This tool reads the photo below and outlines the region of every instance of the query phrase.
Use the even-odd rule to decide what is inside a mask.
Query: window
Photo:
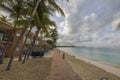
[[[20,36],[20,34],[22,33],[18,32],[17,31],[16,36]]]
[[[4,37],[5,32],[1,30],[0,31],[0,41],[2,41]]]
[[[28,35],[26,42],[26,44],[31,44],[32,41],[30,37]],[[25,41],[26,36],[25,34],[24,41]]]
[[[31,44],[31,39],[29,38],[28,37],[26,43],[29,44]]]

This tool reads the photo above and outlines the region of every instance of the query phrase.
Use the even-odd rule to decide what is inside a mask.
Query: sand
[[[101,80],[103,78],[107,78],[109,80],[120,80],[120,77],[119,77],[116,75],[108,72],[103,69],[96,66],[92,64],[90,63],[92,62],[88,62],[83,59],[80,59],[79,57],[79,59],[74,56],[68,55],[66,52],[65,58],[68,63],[72,66],[72,68],[74,71],[75,72],[80,76],[82,80]],[[109,67],[108,70],[110,69]],[[64,53],[63,51],[62,53]],[[103,68],[103,65],[102,66]],[[114,72],[114,69],[113,70]]]
[[[79,57],[81,56],[75,58],[82,60],[86,62],[94,65],[105,70],[106,71],[110,73],[112,73],[120,77],[120,67],[112,65],[108,63],[97,61],[93,60],[83,57]]]
[[[48,76],[50,72],[50,68],[52,59],[50,58],[37,58],[33,59],[29,59],[25,64],[20,64],[22,63],[15,60],[13,63],[12,68],[10,71],[5,71],[6,66],[8,62],[8,59],[5,60],[4,64],[1,64],[0,67],[0,80],[48,80]]]
[[[102,64],[98,62],[93,62],[87,59],[82,57],[83,58],[72,56],[68,54],[58,50],[53,50],[55,51],[51,51],[44,56],[46,57],[40,58],[34,58],[36,59],[31,58],[24,64],[22,64],[15,59],[13,63],[12,68],[10,71],[5,71],[6,66],[8,62],[8,58],[7,60],[6,58],[4,64],[1,64],[0,67],[0,80],[101,80],[103,78],[108,78],[108,80],[120,80],[120,77],[112,73],[109,72],[111,71],[116,72],[120,70],[114,70],[113,67],[115,66],[109,67],[112,65],[105,64],[107,65],[106,67]],[[63,61],[62,56],[64,54],[65,54],[65,58]],[[107,68],[108,70],[108,71],[103,69],[103,68]],[[101,68],[99,67],[98,66],[103,66]],[[94,64],[99,65],[97,66]],[[55,55],[58,54],[60,55]],[[117,73],[119,74],[119,72]]]
[[[12,67],[10,71],[5,71],[5,69],[7,65],[9,59],[5,59],[5,60],[4,64],[0,65],[0,80],[81,80],[79,76],[75,73],[73,71],[71,67],[67,62],[67,61],[62,59],[62,54],[59,53],[58,50],[53,50],[46,54],[45,55],[43,58],[31,58],[28,60],[27,60],[25,64],[20,64],[23,62],[18,62],[17,58],[14,58]]]
[[[74,73],[71,67],[67,62],[67,61],[63,59],[63,55],[58,52],[60,51],[54,51],[52,62],[51,67],[49,78],[49,80],[81,80],[81,79],[78,75]]]

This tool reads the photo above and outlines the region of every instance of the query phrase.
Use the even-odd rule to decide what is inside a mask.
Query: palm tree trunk
[[[7,41],[7,43],[2,53],[3,53],[2,60],[3,61],[6,51],[9,45],[10,40],[11,40],[13,35],[15,31],[16,24],[15,24],[12,30],[12,32],[11,32]],[[17,15],[15,21],[18,21],[19,15]],[[24,0],[21,0],[21,2],[22,4]],[[11,35],[12,35],[12,36],[11,37]]]
[[[33,49],[34,45],[39,33],[40,29],[40,27],[36,32],[36,34],[34,38],[31,46],[27,51],[25,54],[23,62],[23,65],[25,63],[27,55],[29,56],[32,49]]]
[[[4,60],[3,60],[5,56],[5,54],[9,45],[9,43],[12,38],[11,34],[12,35],[14,31],[14,29],[13,29],[9,36],[9,37],[5,46],[3,50],[2,51],[2,63],[0,64],[4,64],[3,63]]]
[[[27,27],[24,27],[19,38],[18,39],[18,40],[12,52],[11,51],[11,56],[8,64],[6,70],[10,70],[11,69],[11,65],[15,54],[16,53],[16,49],[17,49],[22,38],[24,34],[29,26],[29,24],[30,24],[32,20],[34,15],[35,15],[36,11],[38,8],[40,1],[41,0],[38,0],[33,12],[29,20],[27,21],[26,26]]]
[[[36,36],[34,41],[33,39],[33,45],[31,46],[30,53],[32,51],[35,45],[35,42],[41,29],[39,28],[37,32],[36,31]],[[27,59],[29,59],[30,54],[28,54]]]
[[[21,51],[19,56],[18,61],[22,61],[22,53],[27,40],[28,36],[32,29],[32,27],[30,27],[30,29],[27,34],[25,40]]]

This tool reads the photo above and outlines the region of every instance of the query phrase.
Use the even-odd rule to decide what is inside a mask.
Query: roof
[[[7,22],[0,21],[0,28],[10,30],[13,28],[10,24],[6,23]]]

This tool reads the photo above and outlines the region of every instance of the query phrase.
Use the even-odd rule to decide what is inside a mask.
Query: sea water
[[[76,47],[59,47],[59,49],[71,54],[75,56],[80,56],[85,57],[90,59],[99,61],[111,64],[117,66],[119,66],[120,68],[120,49],[106,48],[92,48],[80,47],[82,48]]]

